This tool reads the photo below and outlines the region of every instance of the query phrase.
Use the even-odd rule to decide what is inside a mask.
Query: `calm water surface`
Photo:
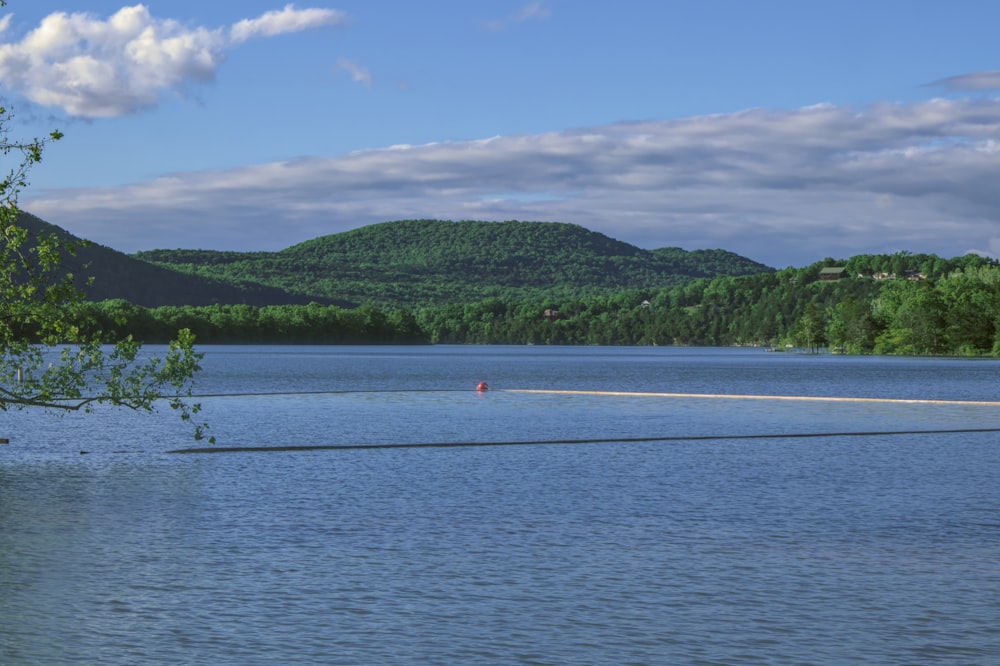
[[[88,417],[0,413],[5,446],[0,447],[0,664],[832,664],[1000,664],[1000,431],[1000,405],[968,403],[1000,402],[1000,364],[986,360],[860,358],[766,353],[756,350],[487,347],[208,347],[197,390],[219,446],[568,442],[503,446],[178,455],[166,452],[193,444],[173,414],[137,415],[108,410]],[[616,395],[611,392],[857,397],[954,402],[857,402]],[[596,394],[522,393],[518,389],[592,390]],[[471,390],[482,379],[496,389],[483,395]]]

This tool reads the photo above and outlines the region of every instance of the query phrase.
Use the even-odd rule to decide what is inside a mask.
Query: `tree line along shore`
[[[634,345],[758,346],[772,348],[828,349],[855,354],[1000,356],[1000,265],[994,260],[971,254],[953,259],[898,253],[894,255],[862,255],[843,262],[826,259],[804,268],[691,280],[683,284],[657,289],[624,289],[612,292],[522,296],[493,296],[469,302],[414,305],[410,307],[365,305],[352,307],[314,303],[303,305],[230,305],[141,307],[120,299],[80,303],[80,323],[112,340],[127,334],[146,343],[165,342],[183,328],[191,329],[200,344],[439,344]]]

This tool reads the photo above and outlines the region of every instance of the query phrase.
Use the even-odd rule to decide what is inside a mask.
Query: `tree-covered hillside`
[[[702,278],[669,288],[629,290],[581,296],[507,299],[494,297],[471,302],[380,309],[368,305],[351,309],[319,305],[254,308],[242,305],[143,309],[118,300],[91,304],[92,325],[119,335],[130,333],[148,341],[163,338],[179,328],[191,328],[202,342],[343,344],[348,343],[557,344],[621,345],[740,345],[836,349],[851,353],[975,355],[1000,355],[1000,263],[973,254],[953,259],[899,253],[892,255],[864,255],[841,261],[825,260],[803,268],[735,277]]]
[[[686,251],[676,248],[647,251],[573,224],[510,221],[504,222],[405,220],[372,225],[308,241],[277,252],[240,253],[181,250],[160,250],[137,253],[137,258],[188,273],[243,283],[254,282],[313,297],[382,306],[411,307],[433,304],[469,302],[488,297],[517,298],[612,293],[621,289],[656,288],[682,284],[696,278],[771,272],[771,268],[723,250]]]
[[[854,353],[1000,355],[1000,262],[975,255],[946,259],[930,254],[859,255],[845,260],[824,259],[809,266],[776,271],[722,250],[688,252],[674,247],[646,251],[573,225],[517,222],[498,223],[415,220],[382,224],[321,238],[273,254],[179,250],[142,253],[141,257],[161,262],[160,267],[98,246],[84,247],[70,263],[74,273],[90,263],[89,272],[114,289],[105,297],[93,290],[79,327],[107,336],[132,334],[148,342],[166,340],[180,328],[191,328],[201,342],[368,343],[491,343],[514,344],[728,345],[828,347]],[[66,233],[34,219],[36,233]],[[247,294],[263,295],[262,305],[253,304]]]
[[[28,231],[31,238],[52,235],[76,246],[75,254],[64,257],[61,264],[63,270],[77,276],[77,286],[88,300],[123,299],[137,305],[152,307],[171,305],[201,306],[216,303],[255,305],[305,304],[313,300],[332,302],[321,298],[312,298],[288,293],[281,289],[252,281],[223,279],[209,275],[196,275],[181,273],[169,267],[158,266],[139,260],[107,247],[76,238],[60,227],[50,224],[32,215],[21,212],[17,223]],[[29,246],[33,247],[37,244],[33,239]]]

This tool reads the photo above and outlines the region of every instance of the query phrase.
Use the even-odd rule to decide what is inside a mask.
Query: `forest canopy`
[[[118,335],[126,332],[153,340],[179,327],[190,328],[202,342],[256,343],[377,344],[445,343],[454,344],[733,345],[807,349],[826,348],[849,353],[981,355],[1000,355],[1000,267],[995,260],[973,255],[948,259],[922,254],[899,253],[891,255],[862,255],[841,261],[826,259],[804,268],[697,279],[675,286],[540,297],[495,297],[406,308],[366,305],[356,308],[327,305],[253,307],[244,305],[141,308],[119,300],[91,304],[93,319]],[[836,268],[837,279],[820,279],[824,268]]]

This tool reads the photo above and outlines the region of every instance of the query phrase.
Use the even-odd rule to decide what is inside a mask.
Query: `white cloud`
[[[218,172],[180,174],[118,188],[30,192],[21,199],[26,209],[77,234],[125,251],[176,246],[228,249],[278,249],[308,239],[380,221],[412,217],[497,220],[516,219],[573,222],[643,247],[725,248],[775,266],[802,265],[825,257],[904,250],[955,256],[974,246],[995,251],[1000,220],[1000,169],[996,137],[1000,136],[1000,100],[935,100],[910,104],[882,104],[862,109],[823,105],[787,111],[759,110],[673,120],[625,123],[570,131],[362,151],[335,157],[316,157]]]
[[[542,19],[547,18],[551,15],[551,11],[539,2],[531,2],[521,8],[513,17],[516,22],[522,22],[531,19]]]
[[[231,36],[233,41],[238,43],[257,36],[272,36],[300,31],[323,26],[334,25],[346,22],[347,18],[346,14],[335,10],[315,8],[298,10],[292,4],[288,4],[281,11],[270,11],[255,19],[244,19],[233,25],[231,29]]]
[[[353,81],[360,83],[366,87],[371,87],[372,83],[372,77],[370,71],[356,62],[346,58],[339,58],[337,64],[338,68],[349,73]]]
[[[187,27],[174,20],[154,18],[146,6],[140,4],[123,8],[105,20],[88,13],[52,13],[19,41],[0,44],[0,82],[40,105],[61,108],[69,115],[86,118],[110,117],[133,113],[156,105],[165,93],[182,91],[191,84],[211,81],[224,60],[227,49],[253,37],[275,35],[342,23],[347,19],[343,13],[324,9],[297,9],[293,6],[234,24],[230,30]],[[0,34],[5,34],[9,26],[9,14],[0,25]]]
[[[542,2],[530,2],[504,18],[486,21],[485,20],[484,25],[487,29],[495,31],[502,31],[514,25],[522,23],[530,20],[541,20],[546,19],[551,15],[551,11]]]

